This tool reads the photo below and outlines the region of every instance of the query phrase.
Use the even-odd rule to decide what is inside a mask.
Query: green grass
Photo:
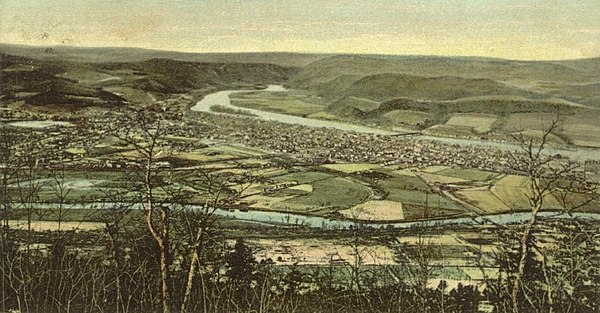
[[[470,114],[453,114],[450,118],[446,123],[448,125],[462,126],[471,127],[478,133],[483,133],[491,131],[493,125],[497,119],[496,115],[478,114]]]
[[[349,108],[353,108],[359,110],[363,112],[367,112],[372,111],[378,108],[381,103],[377,101],[374,101],[369,99],[351,96],[348,96],[339,101],[334,104],[337,106],[341,106]]]
[[[463,168],[449,168],[451,169],[446,169],[436,173],[436,174],[441,175],[460,178],[477,181],[484,181],[490,179],[498,174],[491,172],[475,169]]]
[[[497,213],[502,213],[510,210],[511,209],[492,192],[488,190],[461,190],[454,193],[464,201],[483,210],[484,212],[492,214]]]
[[[381,167],[380,166],[376,164],[364,163],[338,163],[334,164],[329,164],[323,165],[321,166],[330,170],[337,171],[345,173],[351,173],[364,171],[371,170],[377,168]]]
[[[321,111],[324,109],[324,105],[306,102],[310,100],[315,101],[315,99],[303,94],[273,93],[257,92],[259,93],[239,94],[232,96],[232,104],[236,106],[240,107],[285,114],[300,116],[307,116]]]
[[[434,120],[434,115],[429,113],[407,110],[393,110],[384,114],[383,113],[383,118],[387,120],[391,125],[399,124],[413,126],[417,126],[424,125],[428,124]]]
[[[385,189],[388,193],[386,200],[402,202],[403,204],[411,204],[425,207],[427,200],[430,208],[434,208],[454,210],[462,210],[461,206],[457,203],[443,196],[436,193],[429,193],[419,190],[408,190],[395,188],[388,186],[384,186]]]
[[[320,180],[313,183],[313,191],[307,195],[284,201],[280,203],[283,207],[287,204],[304,206],[305,207],[327,207],[333,209],[342,209],[349,208],[365,201],[370,196],[370,189],[361,184],[350,179],[336,177],[324,180]]]
[[[314,172],[308,171],[310,172],[300,172],[287,174],[282,176],[274,177],[273,179],[278,182],[296,182],[299,184],[303,184],[310,183],[321,180],[332,178],[335,176],[333,175],[321,172]]]
[[[377,183],[386,190],[417,190],[421,191],[428,190],[429,186],[420,178],[416,176],[395,175]]]
[[[463,210],[460,205],[444,196],[431,192],[428,193],[429,187],[425,182],[418,177],[406,176],[399,176],[386,179],[377,183],[388,193],[386,200],[397,201],[403,203],[405,210],[405,219],[412,219],[415,215],[411,212],[411,207],[406,205],[414,205],[424,207],[428,200],[430,211],[434,209],[440,210],[439,215],[448,215],[448,212],[441,212],[445,210]],[[416,213],[422,219],[422,213]]]
[[[476,135],[476,134],[471,127],[452,125],[441,124],[443,125],[435,125],[426,129],[424,133],[433,135],[446,136],[472,137]]]

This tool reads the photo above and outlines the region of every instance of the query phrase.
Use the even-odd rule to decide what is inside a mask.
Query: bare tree
[[[185,313],[188,309],[188,306],[192,292],[194,279],[197,273],[200,262],[200,255],[203,249],[203,245],[206,241],[212,230],[216,226],[214,215],[217,208],[228,210],[231,207],[247,188],[251,186],[254,179],[251,172],[233,175],[221,175],[215,174],[208,170],[201,168],[196,168],[184,174],[179,183],[184,184],[189,188],[188,192],[177,197],[179,198],[199,197],[202,201],[200,208],[185,209],[178,212],[177,226],[183,230],[188,248],[186,254],[189,258],[189,266],[186,279],[183,298],[181,302],[180,311]]]
[[[159,163],[159,157],[167,151],[161,145],[166,132],[165,121],[161,120],[159,116],[149,114],[139,113],[127,122],[133,125],[126,125],[121,129],[112,130],[113,135],[134,148],[136,155],[136,167],[132,176],[138,179],[134,184],[139,183],[141,185],[131,185],[132,189],[138,191],[143,208],[145,225],[156,244],[159,252],[159,256],[161,287],[161,301],[163,313],[169,313],[172,309],[169,267],[171,262],[170,257],[170,223],[171,219],[169,205],[159,194],[161,189],[164,185],[165,171],[168,170]]]
[[[13,195],[10,186],[18,170],[18,166],[15,151],[18,139],[14,132],[3,126],[0,130],[0,210],[0,218],[2,221],[2,226],[0,230],[2,233],[2,239],[6,239],[6,235],[5,230],[7,230],[9,226],[8,222],[12,218],[13,210]]]
[[[440,258],[440,247],[434,244],[429,236],[423,235],[421,229],[415,229],[418,233],[415,238],[415,243],[409,244],[400,242],[399,238],[391,238],[390,246],[394,251],[396,260],[400,267],[388,267],[390,274],[394,277],[397,282],[407,283],[413,296],[416,301],[414,310],[420,312],[426,312],[430,311],[428,284],[429,279],[432,278],[435,270],[434,260]]]
[[[523,281],[528,263],[534,252],[534,233],[539,221],[539,213],[546,205],[546,200],[550,197],[560,198],[564,209],[573,210],[584,206],[591,201],[591,189],[577,172],[580,165],[576,162],[557,154],[548,153],[546,149],[550,138],[559,128],[562,120],[557,116],[550,123],[538,140],[527,138],[521,133],[513,137],[520,143],[520,150],[510,154],[508,166],[516,173],[528,177],[528,186],[526,195],[529,201],[530,216],[524,227],[518,243],[518,259],[515,271],[512,275],[512,288],[511,292],[512,310],[515,313],[521,312],[521,298],[530,303],[532,302],[523,286]],[[552,298],[547,298],[548,302],[552,302]],[[581,197],[573,197],[576,193]],[[547,295],[551,297],[551,293]]]

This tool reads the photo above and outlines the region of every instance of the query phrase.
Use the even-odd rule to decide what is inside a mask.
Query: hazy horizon
[[[136,48],[195,53],[293,52],[301,53],[336,54],[422,55],[443,56],[485,57],[520,60],[558,60],[600,57],[600,2],[591,0],[568,3],[557,1],[524,1],[448,0],[420,1],[416,0],[346,1],[305,0],[276,2],[265,0],[243,1],[230,0],[201,2],[185,0],[169,3],[158,0],[102,1],[58,0],[51,3],[33,0],[0,0],[0,43],[38,46],[105,47]]]
[[[488,56],[468,55],[450,55],[428,54],[404,54],[382,53],[370,53],[332,52],[310,52],[288,51],[204,51],[198,52],[139,47],[127,46],[77,46],[60,44],[52,45],[11,44],[11,43],[0,42],[0,45],[4,45],[28,48],[40,48],[44,49],[48,48],[65,49],[117,49],[136,49],[159,52],[168,53],[197,54],[286,54],[312,55],[347,56],[360,56],[403,57],[428,57],[453,58],[492,59],[513,61],[536,62],[536,61],[543,62],[580,60],[591,59],[599,59],[600,55],[595,57],[566,58],[562,59],[519,59]]]

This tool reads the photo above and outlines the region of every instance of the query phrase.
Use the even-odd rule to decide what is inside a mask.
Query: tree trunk
[[[519,313],[519,303],[518,299],[519,293],[522,287],[522,281],[525,273],[525,269],[527,265],[527,258],[530,252],[530,249],[528,243],[530,241],[533,229],[537,221],[537,214],[541,208],[541,204],[537,204],[531,212],[531,216],[519,244],[520,256],[516,274],[514,279],[512,293],[512,313]]]
[[[180,309],[181,312],[184,313],[186,312],[189,301],[191,295],[193,284],[193,279],[194,279],[198,261],[199,259],[198,248],[200,239],[202,235],[202,230],[198,229],[193,247],[192,248],[193,250],[188,273],[184,295]]]
[[[170,302],[169,283],[168,262],[167,257],[168,259],[166,248],[163,244],[159,244],[160,252],[160,259],[161,281],[161,300],[163,308],[163,313],[170,313]]]

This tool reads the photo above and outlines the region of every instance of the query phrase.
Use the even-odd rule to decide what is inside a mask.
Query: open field
[[[403,220],[404,218],[402,203],[391,201],[368,201],[355,206],[349,209],[338,211],[347,218],[370,221],[392,221]]]
[[[383,187],[387,187],[408,190],[419,190],[421,191],[430,189],[429,187],[422,179],[417,176],[418,172],[409,171],[406,176],[404,173],[397,174],[393,172],[392,173],[396,174],[379,182],[378,184]],[[413,173],[415,175],[409,175]]]
[[[318,104],[319,100],[315,97],[304,93],[288,93],[266,92],[255,92],[253,93],[242,93],[232,95],[232,104],[239,107],[253,109],[299,116],[307,116],[321,111],[325,108],[322,104]]]
[[[507,175],[501,179],[491,188],[491,192],[504,202],[510,208],[519,210],[526,209],[530,207],[528,196],[529,192],[528,187],[528,182],[526,177]],[[563,206],[556,200],[554,196],[550,194],[544,198],[544,207],[547,208],[559,209]]]
[[[540,130],[544,129],[549,126],[552,120],[557,115],[550,113],[514,113],[505,117],[502,127],[505,131],[511,132],[515,132],[528,129],[533,130]]]
[[[492,130],[492,126],[497,118],[495,115],[483,114],[453,114],[450,118],[446,123],[446,125],[460,126],[471,127],[478,133],[483,133],[488,132]]]
[[[461,178],[449,176],[440,175],[427,173],[418,173],[417,176],[418,176],[426,182],[431,185],[436,184],[459,184],[469,182],[469,180]]]
[[[380,167],[380,166],[376,164],[362,163],[338,163],[334,164],[328,164],[321,166],[323,167],[332,170],[347,173],[352,173],[372,170]]]
[[[428,124],[434,120],[434,115],[429,113],[407,110],[393,110],[386,113],[382,116],[389,122],[386,122],[393,125],[398,124],[412,126],[419,126]]]
[[[309,171],[299,172],[289,173],[289,174],[276,177],[275,180],[281,182],[294,182],[298,184],[303,184],[310,183],[331,178],[335,177],[334,175],[326,173],[321,172]]]
[[[442,124],[438,124],[430,127],[423,131],[424,134],[432,135],[437,136],[462,137],[466,137],[467,138],[472,137],[477,134],[474,132],[472,127],[459,125]]]
[[[503,202],[492,192],[488,190],[476,189],[467,189],[463,190],[459,190],[454,193],[463,200],[481,209],[485,212],[490,214],[499,213],[505,212],[511,209]]]
[[[477,181],[484,181],[490,179],[496,175],[498,175],[497,173],[467,168],[447,168],[435,173],[441,175],[460,178],[468,180]]]
[[[299,206],[303,206],[310,209],[321,208],[325,208],[333,210],[349,208],[365,201],[370,196],[370,190],[361,184],[349,179],[341,178],[330,178],[332,179],[321,180],[313,183],[313,190],[310,194],[285,201],[280,204],[285,205],[289,204]]]
[[[370,99],[357,97],[353,96],[350,96],[345,98],[339,101],[342,102],[344,106],[349,107],[360,110],[360,111],[367,112],[377,109],[381,103],[377,101],[374,101]]]
[[[336,115],[323,111],[318,111],[318,112],[308,115],[308,118],[317,119],[327,120],[332,121],[339,121],[343,120],[343,119]]]
[[[59,230],[64,231],[87,231],[98,230],[102,229],[106,227],[105,223],[99,222],[87,222],[83,221],[79,222],[69,221],[62,221],[59,229],[59,223],[56,221],[33,221],[29,226],[26,220],[10,220],[7,225],[12,228],[22,230],[27,230],[30,226],[33,231],[40,232],[54,232]]]
[[[568,124],[564,126],[562,133],[568,138],[572,140],[573,144],[578,146],[600,148],[600,126],[591,124],[579,124],[574,122]]]

